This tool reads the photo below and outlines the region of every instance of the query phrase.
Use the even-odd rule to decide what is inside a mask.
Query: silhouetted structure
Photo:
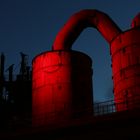
[[[22,119],[23,117],[31,115],[31,76],[31,72],[30,68],[27,64],[27,62],[28,60],[25,61],[25,54],[24,56],[21,52],[21,57],[20,70],[19,74],[15,75],[13,75],[14,68],[14,64],[10,65],[6,70],[4,68],[5,58],[4,54],[1,54],[0,71],[0,83],[1,81],[0,88],[0,115],[0,122],[2,122],[6,126],[7,120],[11,120],[14,118],[18,119]],[[8,72],[8,76],[4,74],[6,73],[5,72]]]

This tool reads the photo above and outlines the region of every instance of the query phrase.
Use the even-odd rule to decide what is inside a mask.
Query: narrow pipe
[[[106,40],[108,43],[112,43],[111,42],[116,36],[122,32],[120,28],[116,25],[110,17],[106,14],[97,10],[83,10],[79,12],[74,14],[67,22],[64,26],[58,33],[53,44],[52,49],[55,50],[67,50],[71,49],[71,47],[74,42],[78,37],[83,30],[88,27],[93,27],[97,29],[102,35]]]

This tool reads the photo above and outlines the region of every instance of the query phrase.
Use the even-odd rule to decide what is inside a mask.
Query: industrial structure
[[[100,11],[96,10],[82,10],[71,17],[57,35],[54,42],[52,46],[52,51],[42,53],[34,58],[33,63],[33,68],[32,105],[33,123],[34,125],[43,124],[53,123],[57,122],[62,119],[71,118],[80,111],[78,110],[83,110],[79,116],[79,118],[83,116],[92,115],[93,110],[92,93],[92,79],[91,60],[84,54],[80,52],[76,52],[71,49],[73,43],[84,29],[88,27],[93,27],[97,29],[102,35],[110,45],[110,51],[112,63],[112,67],[114,88],[114,99],[116,106],[116,110],[120,111],[132,109],[139,107],[138,103],[140,103],[140,82],[139,78],[140,72],[140,56],[139,58],[140,50],[139,36],[140,34],[140,15],[137,15],[132,22],[132,28],[126,31],[122,31],[112,20],[108,15]],[[42,120],[38,122],[38,116],[39,118],[41,113],[44,116]],[[84,111],[86,107],[87,111]]]
[[[10,65],[6,70],[5,67],[5,55],[2,53],[0,57],[0,115],[0,122],[6,125],[6,123],[14,117],[18,119],[21,119],[27,116],[31,115],[31,70],[28,64],[28,56],[22,53],[20,53],[21,57],[21,61],[19,65],[19,73],[16,75],[14,75],[14,64]],[[9,74],[6,74],[7,73]]]
[[[132,20],[131,28],[126,31],[122,31],[107,14],[97,10],[82,10],[71,17],[66,23],[57,35],[52,46],[52,50],[44,52],[36,56],[35,57],[32,62],[32,72],[28,64],[28,56],[20,52],[21,57],[20,70],[15,80],[13,74],[14,67],[13,63],[6,71],[10,74],[6,80],[4,62],[5,64],[5,58],[4,54],[1,54],[0,65],[0,105],[1,116],[1,120],[5,120],[4,116],[8,116],[11,112],[11,116],[16,116],[16,118],[13,125],[6,125],[4,133],[0,137],[1,139],[12,138],[16,139],[35,138],[42,139],[46,138],[62,140],[69,139],[90,139],[94,137],[96,139],[116,139],[120,138],[127,139],[132,136],[132,140],[136,137],[140,137],[139,128],[140,130],[140,59],[140,43],[139,39],[140,33],[140,13]],[[94,96],[92,84],[92,77],[93,73],[92,66],[92,60],[88,55],[77,51],[71,50],[72,45],[83,30],[88,27],[94,27],[99,31],[109,44],[112,64],[112,75],[114,87],[113,89],[114,93],[114,100],[95,104],[93,101]],[[7,115],[5,111],[8,107],[8,115]],[[8,135],[5,134],[8,128]],[[21,119],[19,122],[17,118]]]

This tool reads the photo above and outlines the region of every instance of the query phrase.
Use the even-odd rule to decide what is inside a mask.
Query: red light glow
[[[92,78],[91,59],[87,56],[82,53],[73,51],[54,51],[50,52],[46,52],[36,57],[33,62],[33,83],[32,87],[33,91],[32,95],[33,99],[32,107],[33,117],[33,124],[36,125],[46,124],[51,123],[55,123],[59,121],[64,119],[64,120],[72,118],[76,116],[78,112],[81,116],[88,116],[92,114],[93,107],[92,96]],[[42,121],[37,121],[40,116]],[[89,111],[85,112],[84,112],[88,107]],[[79,112],[77,111],[82,110],[81,115]]]

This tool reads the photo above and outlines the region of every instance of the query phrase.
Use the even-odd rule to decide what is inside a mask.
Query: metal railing
[[[129,110],[133,110],[140,109],[140,96],[135,96],[135,98],[129,98],[125,100],[123,99],[116,100],[114,103],[114,100],[107,101],[94,104],[94,115],[97,116],[101,115],[108,114],[116,112],[120,112]]]
[[[116,112],[116,109],[115,104],[113,100],[111,100],[109,101],[102,102],[96,103],[94,105],[94,114],[95,116],[107,114]]]
[[[90,109],[88,108],[85,110],[76,110],[77,115],[78,114],[81,114],[87,112],[91,112],[90,116],[95,117],[96,115],[96,117],[119,112],[136,109],[140,109],[140,98],[136,98],[135,100],[129,99],[129,101],[126,101],[122,102],[121,100],[115,103],[113,100],[103,102],[95,103],[92,110],[90,107]],[[35,117],[30,114],[31,115],[27,114],[23,116],[17,116],[15,115],[10,118],[9,120],[8,116],[6,120],[5,118],[4,121],[0,121],[4,124],[2,125],[1,126],[2,129],[3,125],[6,129],[9,128],[9,129],[14,128],[28,127],[32,127],[32,121],[34,118]],[[50,122],[53,122],[53,118],[54,118],[57,120],[57,112],[53,112],[51,113],[53,114],[49,113],[47,118],[46,119],[44,115],[45,114],[41,114],[36,117],[37,121],[39,122],[43,120],[48,119],[46,122],[49,122],[49,120],[48,118],[50,118]],[[78,117],[74,118],[75,117],[69,119],[71,120],[78,119],[79,116],[80,119],[80,115],[78,115]],[[65,121],[65,117],[64,116],[62,121]],[[54,117],[55,113],[56,115],[55,117]],[[93,113],[92,111],[93,109]],[[74,111],[73,113],[75,113]],[[86,115],[85,117],[87,117]],[[60,115],[61,117],[61,114]]]

